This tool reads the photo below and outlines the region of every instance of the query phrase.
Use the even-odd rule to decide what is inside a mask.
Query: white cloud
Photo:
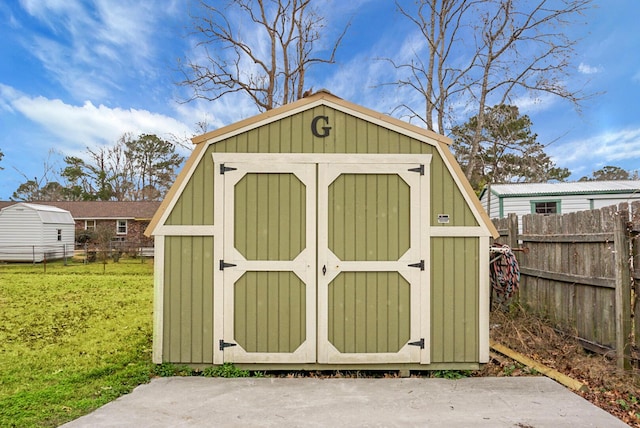
[[[135,135],[143,133],[151,133],[167,139],[177,136],[191,136],[192,132],[189,126],[174,118],[144,110],[112,108],[102,105],[95,105],[88,100],[82,105],[74,105],[68,104],[58,99],[48,99],[42,96],[32,97],[23,94],[8,86],[0,85],[0,104],[4,109],[19,113],[34,123],[40,126],[54,137],[58,149],[63,152],[76,152],[88,146],[111,145],[123,134],[129,132]]]
[[[71,15],[79,12],[82,8],[81,2],[77,0],[20,0],[21,6],[30,14],[48,23],[54,29],[55,16],[60,14]]]
[[[627,128],[625,129],[610,131],[606,131],[586,139],[576,140],[560,145],[554,145],[549,148],[550,155],[555,159],[560,161],[565,165],[579,164],[584,165],[601,165],[619,162],[620,163],[640,158],[640,128]]]
[[[604,69],[600,66],[592,66],[581,62],[578,67],[578,71],[583,74],[587,74],[587,75],[600,73]]]
[[[38,35],[26,33],[23,44],[44,66],[55,80],[77,99],[107,100],[113,90],[124,90],[118,82],[123,80],[123,76],[139,75],[146,76],[157,73],[157,54],[162,51],[162,40],[171,33],[159,32],[160,24],[167,14],[175,12],[173,2],[159,8],[154,1],[98,0],[89,5],[83,2],[70,0],[22,0],[21,5],[30,15],[51,28],[51,33],[42,32]]]

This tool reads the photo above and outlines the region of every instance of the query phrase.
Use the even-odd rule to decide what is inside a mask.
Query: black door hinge
[[[222,270],[223,270],[228,267],[234,267],[238,265],[230,263],[225,263],[224,260],[220,260],[219,265],[219,269]]]
[[[225,348],[230,347],[237,346],[237,344],[233,343],[225,342],[223,339],[219,340],[219,347],[220,351],[224,351]]]
[[[415,168],[410,168],[407,170],[413,172],[417,172],[421,175],[424,175],[425,170],[424,165],[425,164],[420,164],[420,166]]]
[[[231,167],[226,167],[225,164],[220,164],[220,174],[225,174],[225,172],[237,170],[237,168]]]
[[[424,349],[425,347],[425,343],[424,338],[421,338],[420,340],[413,342],[409,342],[408,345],[413,346],[417,346],[421,348],[419,349]]]
[[[410,267],[420,268],[421,271],[424,271],[425,269],[425,264],[424,260],[422,260],[418,263],[415,263],[407,265]]]

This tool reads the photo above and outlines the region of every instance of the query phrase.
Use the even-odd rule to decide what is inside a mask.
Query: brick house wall
[[[88,220],[92,223],[95,221],[95,228],[106,227],[112,230],[114,234],[113,239],[115,241],[123,241],[130,245],[141,247],[153,247],[153,239],[144,235],[144,231],[149,224],[149,220],[140,221],[129,219],[122,219],[127,221],[127,230],[126,234],[117,233],[117,220]],[[75,219],[76,237],[86,230],[86,220]]]

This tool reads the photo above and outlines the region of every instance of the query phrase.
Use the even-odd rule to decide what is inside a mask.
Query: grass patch
[[[432,372],[432,377],[452,380],[456,380],[471,377],[473,372],[469,370],[437,370]]]
[[[0,265],[0,410],[0,426],[7,427],[57,426],[85,414],[130,391],[136,386],[149,380],[152,371],[151,350],[153,282],[153,263],[136,259],[129,260],[121,259],[119,263],[94,264],[69,263],[65,265],[61,262],[47,263],[46,272],[41,264]]]

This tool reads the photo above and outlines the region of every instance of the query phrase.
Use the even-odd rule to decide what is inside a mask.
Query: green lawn
[[[151,351],[153,281],[153,265],[152,260],[123,259],[118,263],[101,264],[53,263],[43,264],[0,265],[0,427],[57,426],[89,412],[149,380],[152,369]]]

